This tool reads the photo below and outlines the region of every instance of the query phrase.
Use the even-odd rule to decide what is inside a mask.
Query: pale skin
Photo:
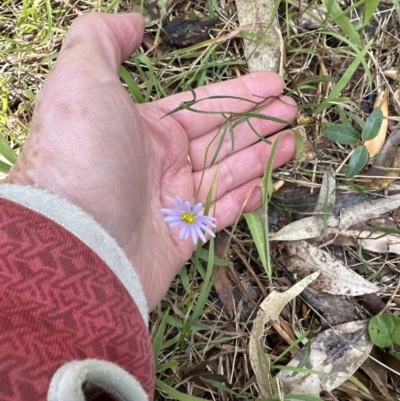
[[[150,310],[154,309],[165,295],[173,279],[191,255],[195,247],[191,240],[179,240],[179,227],[170,229],[159,209],[171,207],[166,198],[179,196],[192,203],[199,184],[207,146],[225,119],[220,115],[205,115],[183,110],[162,119],[162,117],[183,102],[193,99],[192,93],[183,93],[146,104],[135,104],[119,80],[118,71],[120,63],[128,58],[140,45],[144,29],[142,17],[137,14],[114,15],[92,14],[76,19],[65,40],[56,64],[37,98],[31,128],[23,151],[8,178],[9,182],[40,187],[69,200],[90,214],[116,240],[132,263],[141,280]],[[260,181],[269,157],[271,147],[260,141],[245,123],[235,129],[235,149],[232,155],[230,142],[223,147],[218,157],[216,165],[206,169],[198,200],[203,204],[218,164],[219,168],[218,190],[211,208],[216,210],[216,232],[235,222],[243,209],[247,211],[255,209],[261,202]],[[259,101],[261,97],[280,96],[283,89],[283,81],[278,75],[268,72],[262,72],[196,89],[197,99],[218,95],[228,95]],[[295,120],[297,109],[292,99],[286,97],[270,102],[261,112],[289,121]],[[251,107],[250,103],[237,99],[202,101],[197,107],[206,110],[245,111]],[[281,140],[274,163],[275,168],[287,162],[295,155],[295,139],[289,131]],[[273,141],[286,124],[257,119],[253,124],[259,133]],[[188,154],[193,165],[188,165]]]

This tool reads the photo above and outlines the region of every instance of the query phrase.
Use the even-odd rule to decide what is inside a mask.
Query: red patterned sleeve
[[[148,330],[135,303],[123,285],[101,258],[75,236],[58,224],[31,210],[11,201],[0,198],[0,397],[1,401],[46,400],[50,382],[55,372],[68,362],[92,359],[112,362],[134,376],[151,400],[154,392],[154,364]],[[110,399],[106,394],[101,400]]]

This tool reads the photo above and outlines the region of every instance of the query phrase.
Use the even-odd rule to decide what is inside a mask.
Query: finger
[[[196,100],[204,99],[193,106],[196,110],[212,112],[217,114],[209,114],[199,113],[187,110],[182,110],[172,114],[171,117],[177,121],[187,132],[189,139],[192,139],[202,135],[216,128],[227,120],[222,113],[235,112],[245,112],[255,107],[255,103],[273,97],[278,97],[282,92],[284,85],[282,78],[277,74],[273,72],[257,72],[225,82],[204,86],[196,89]],[[190,91],[157,101],[157,106],[161,108],[166,114],[184,102],[189,102],[193,100],[193,95]],[[225,97],[223,98],[206,99],[213,96]]]
[[[139,46],[143,38],[144,26],[143,17],[139,14],[120,14],[116,15],[97,13],[90,13],[75,19],[64,41],[57,64],[71,62],[78,65],[82,68],[88,67],[92,68],[107,63],[112,70],[117,73],[121,63],[129,57]]]
[[[213,158],[215,163],[223,159],[232,153],[237,152],[259,141],[259,137],[255,133],[253,129],[261,136],[268,136],[283,129],[287,124],[259,118],[250,119],[251,127],[246,121],[235,128],[233,135],[229,132],[224,133],[223,129],[216,129],[209,133],[194,139],[189,144],[189,154],[192,165],[194,171],[202,170],[205,166],[209,166]],[[294,100],[288,97],[284,97],[276,100],[261,111],[263,115],[277,118],[290,122],[294,120],[297,114],[297,108]]]
[[[267,162],[271,154],[272,145],[260,142],[225,158],[221,163],[203,171],[205,175],[200,171],[193,174],[194,178],[195,192],[200,185],[198,198],[200,202],[204,202],[217,174],[217,180],[215,186],[216,189],[213,195],[213,199],[218,199],[237,188],[263,175],[266,167]],[[274,160],[274,168],[281,166],[293,158],[296,150],[295,145],[295,140],[293,134],[289,131],[281,136],[277,151]],[[270,138],[272,143],[278,138],[279,133]]]
[[[255,210],[261,205],[262,197],[261,189],[260,187],[261,179],[257,178],[233,190],[226,194],[217,201],[216,206],[215,221],[216,227],[215,231],[218,232],[227,227],[235,224],[239,216],[243,213]],[[212,212],[212,205],[210,210]]]

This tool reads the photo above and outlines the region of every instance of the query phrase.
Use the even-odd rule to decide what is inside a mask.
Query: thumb
[[[82,68],[86,65],[92,66],[97,64],[100,69],[105,61],[114,72],[118,72],[120,64],[130,56],[139,46],[143,38],[144,26],[143,17],[139,14],[115,14],[91,13],[77,18],[72,24],[70,29],[65,38],[58,60],[58,65],[68,65],[70,60],[73,64],[78,62]]]

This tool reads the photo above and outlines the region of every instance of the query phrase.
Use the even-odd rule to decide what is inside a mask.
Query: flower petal
[[[181,224],[181,221],[173,221],[175,222],[171,222],[169,223],[169,227],[173,228]]]
[[[164,221],[169,222],[176,222],[180,223],[181,222],[181,218],[179,214],[179,216],[172,215],[170,215],[166,217],[165,216]]]
[[[216,227],[216,226],[210,218],[207,217],[209,216],[197,216],[197,224],[201,224],[205,226]]]
[[[196,225],[191,225],[189,229],[191,238],[194,244],[195,244],[196,246],[198,237],[197,234],[196,229],[197,229]]]
[[[194,205],[192,209],[192,213],[197,214],[202,208],[202,204],[200,203],[198,203]]]
[[[203,233],[198,225],[195,225],[195,230],[196,228],[197,235],[202,241],[204,244],[206,241],[206,239]]]
[[[185,201],[182,206],[181,209],[183,211],[187,212],[191,212],[192,210],[192,209],[189,202],[187,201]]]
[[[203,226],[202,229],[211,236],[214,237],[215,237],[215,233],[209,228],[207,226]]]
[[[188,238],[188,232],[189,226],[187,224],[183,224],[180,231],[179,237],[180,239],[184,238],[184,239]]]
[[[177,210],[164,208],[159,210],[161,211],[161,212],[165,214],[174,215],[180,215],[181,213],[182,212]]]

